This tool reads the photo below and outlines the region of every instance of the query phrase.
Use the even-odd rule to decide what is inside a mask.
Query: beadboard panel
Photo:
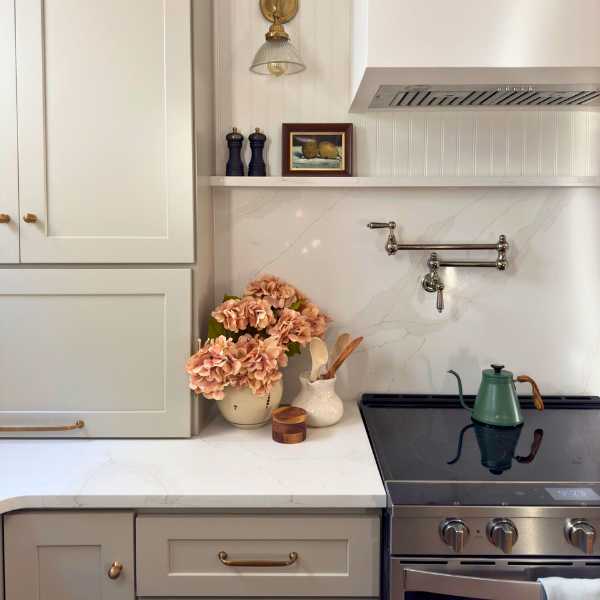
[[[466,110],[462,111],[410,111],[363,114],[349,114],[350,98],[350,2],[346,0],[303,0],[297,17],[286,26],[308,69],[299,75],[277,79],[258,76],[249,72],[249,66],[255,52],[263,41],[268,24],[260,14],[258,2],[243,0],[220,0],[214,3],[215,42],[216,144],[216,172],[223,175],[227,154],[224,136],[235,125],[247,136],[258,126],[269,136],[266,155],[270,175],[281,175],[281,122],[352,121],[355,125],[355,176],[587,176],[600,174],[600,112]],[[249,150],[246,146],[246,165],[249,160]]]

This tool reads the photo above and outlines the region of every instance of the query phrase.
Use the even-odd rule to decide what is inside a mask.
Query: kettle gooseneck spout
[[[464,399],[463,394],[463,390],[461,378],[457,372],[453,370],[449,370],[448,373],[453,375],[457,378],[458,390],[459,400],[462,406],[471,413],[473,413],[473,409],[467,405]]]

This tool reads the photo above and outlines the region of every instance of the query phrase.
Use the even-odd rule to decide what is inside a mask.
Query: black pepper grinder
[[[266,176],[266,166],[263,157],[263,151],[267,136],[260,132],[260,128],[256,128],[254,133],[250,134],[248,139],[249,139],[252,154],[249,165],[248,176]]]
[[[226,167],[226,176],[244,176],[244,166],[241,157],[241,152],[244,136],[238,132],[237,128],[233,127],[233,131],[226,135],[226,138],[229,150],[229,158]]]

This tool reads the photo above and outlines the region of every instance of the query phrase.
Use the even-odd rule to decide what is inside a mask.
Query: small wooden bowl
[[[307,412],[303,409],[291,406],[284,406],[274,410],[272,414],[272,439],[278,443],[289,444],[300,443],[306,439],[306,421],[308,416]]]

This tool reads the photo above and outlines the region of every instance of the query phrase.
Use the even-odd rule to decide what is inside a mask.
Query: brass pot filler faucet
[[[395,221],[388,222],[371,222],[366,225],[370,229],[388,229],[389,231],[385,247],[388,255],[392,256],[401,250],[432,250],[427,262],[430,271],[423,276],[421,283],[424,290],[430,293],[436,293],[436,309],[441,313],[444,308],[444,300],[443,296],[444,284],[439,274],[439,267],[470,267],[495,268],[500,271],[505,271],[508,265],[506,255],[509,245],[505,235],[500,235],[496,244],[438,244],[428,243],[400,244],[395,234],[397,225]],[[448,261],[440,259],[436,251],[442,250],[494,250],[498,253],[495,261]]]

